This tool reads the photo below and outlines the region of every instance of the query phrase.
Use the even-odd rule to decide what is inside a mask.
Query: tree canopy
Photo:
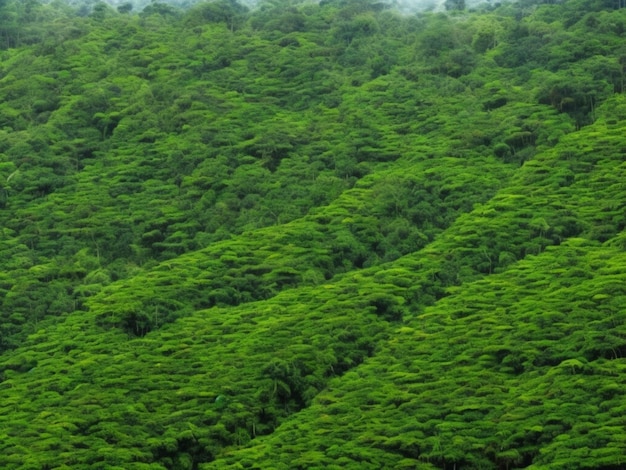
[[[225,469],[229,468],[618,469],[624,464],[626,356],[626,184],[626,99],[624,95],[626,10],[620,1],[445,2],[443,10],[401,15],[388,1],[264,1],[252,8],[231,0],[209,1],[181,7],[155,1],[146,6],[0,0],[0,468]]]

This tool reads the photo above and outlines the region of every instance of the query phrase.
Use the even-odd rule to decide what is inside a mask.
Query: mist
[[[403,12],[410,13],[426,11],[445,11],[445,0],[397,0],[388,3],[393,4],[397,9]],[[465,0],[466,8],[472,8],[481,5],[488,5],[492,4],[492,0]]]
[[[446,0],[382,0],[382,3],[387,3],[391,8],[408,14],[429,11],[445,11],[445,5]],[[185,8],[195,4],[200,3],[207,0],[104,0],[114,7],[124,4],[132,4],[132,11],[139,12],[148,5],[155,2],[170,4],[179,7]],[[481,5],[490,5],[497,0],[465,0],[466,8],[472,8]],[[238,0],[239,3],[251,9],[255,9],[262,0]],[[90,4],[96,0],[70,0],[70,3],[76,4]],[[319,0],[302,0],[297,3],[319,3]]]

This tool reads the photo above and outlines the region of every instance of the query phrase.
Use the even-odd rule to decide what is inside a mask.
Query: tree
[[[111,16],[115,11],[106,3],[102,1],[96,2],[90,15],[90,16],[98,21],[102,21],[106,18]]]
[[[117,8],[117,11],[122,14],[126,14],[131,12],[133,8],[133,4],[129,2],[125,2],[127,3],[120,4]]]
[[[243,22],[243,18],[249,9],[235,0],[215,0],[210,2],[200,4],[191,9],[188,15],[189,21],[196,23],[200,20],[213,23],[226,23],[232,32]]]
[[[465,0],[445,0],[444,5],[445,9],[449,11],[461,11],[465,9]]]
[[[7,0],[0,0],[0,41],[1,39],[0,47],[5,48],[9,48],[17,46],[20,42],[21,19],[19,13],[19,7],[16,2],[12,4]]]
[[[578,127],[588,124],[595,120],[595,110],[599,103],[613,92],[613,87],[604,80],[594,80],[593,77],[581,70],[564,71],[547,76],[539,90],[537,97],[539,102],[543,104],[549,104],[561,112],[565,112],[575,119]]]
[[[147,6],[142,10],[141,15],[142,16],[159,15],[164,17],[171,16],[176,16],[177,12],[175,8],[171,6],[166,3],[156,1],[151,4]]]

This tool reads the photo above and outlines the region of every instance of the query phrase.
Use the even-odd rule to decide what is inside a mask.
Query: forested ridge
[[[0,0],[0,467],[4,469],[403,469],[621,469],[626,467],[626,7],[621,0],[520,1],[467,7],[463,1],[445,1],[446,11],[402,15],[387,3],[367,0],[263,1],[252,9],[232,0],[202,2],[182,8],[154,1],[139,12],[131,5],[40,3],[36,0]]]

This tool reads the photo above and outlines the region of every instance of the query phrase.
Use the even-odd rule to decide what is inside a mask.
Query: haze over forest
[[[390,8],[405,13],[413,13],[427,11],[446,11],[446,0],[383,0],[377,3],[385,4]],[[140,11],[146,6],[154,2],[150,0],[135,0],[131,1],[125,0],[106,0],[106,3],[114,6],[118,6],[123,4],[132,5],[134,11]],[[492,0],[464,0],[464,7],[471,8],[483,5],[488,6],[497,3]],[[178,6],[184,8],[200,2],[189,0],[170,0],[161,2],[162,3]],[[252,9],[257,8],[267,2],[255,0],[241,0],[240,4]],[[69,3],[77,7],[84,6],[89,9],[96,1],[91,1],[71,0]],[[300,0],[290,2],[290,4],[295,5],[315,4],[320,3],[316,0]],[[457,2],[448,2],[448,9]]]
[[[102,469],[149,470],[269,469],[622,470],[626,445],[626,5],[624,0],[525,0],[476,4],[450,0],[440,9],[407,14],[370,0],[264,1],[251,9],[233,0],[204,1],[184,8],[156,1],[144,6],[0,0],[0,469]]]

